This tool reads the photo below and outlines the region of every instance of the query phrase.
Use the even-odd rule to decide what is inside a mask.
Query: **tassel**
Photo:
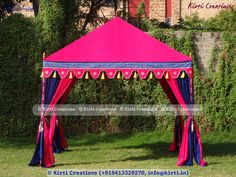
[[[185,73],[186,72],[182,71],[180,78],[183,78],[181,79],[185,78]]]
[[[167,72],[166,71],[165,78],[166,79],[168,80],[169,78],[169,73]]]
[[[44,51],[43,55],[43,58],[46,58],[46,53]]]
[[[105,80],[105,76],[104,72],[102,72],[101,79],[101,80]]]
[[[194,132],[194,124],[192,119],[191,124],[191,132]]]
[[[136,79],[137,79],[138,75],[136,71],[135,70],[133,78]]]
[[[89,74],[87,70],[85,74],[85,79],[89,79]]]
[[[53,73],[53,78],[56,78],[57,76],[57,74],[55,70]]]
[[[153,72],[151,71],[150,70],[149,79],[153,79]]]
[[[44,78],[44,73],[42,72],[40,77],[43,78]]]
[[[69,79],[73,79],[73,75],[71,70],[69,74]]]
[[[121,75],[120,70],[117,75],[117,79],[121,79]]]

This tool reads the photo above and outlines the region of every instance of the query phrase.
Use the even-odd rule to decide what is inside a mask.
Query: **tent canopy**
[[[43,71],[45,77],[49,77],[53,70],[57,70],[59,74],[62,78],[66,77],[69,71],[72,71],[78,78],[82,78],[85,71],[90,71],[91,76],[96,79],[99,75],[101,71],[105,71],[109,78],[114,78],[117,71],[121,71],[126,78],[129,78],[134,70],[139,72],[139,75],[144,79],[147,75],[149,71],[153,71],[157,78],[161,78],[166,70],[172,74],[172,77],[177,78],[182,70],[185,70],[190,77],[192,74],[192,59],[189,57],[175,50],[135,27],[124,21],[121,18],[117,17],[99,28],[98,28],[51,55],[45,58],[43,64],[44,67]]]

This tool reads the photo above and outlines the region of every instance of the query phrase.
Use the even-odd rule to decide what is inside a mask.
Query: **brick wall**
[[[203,18],[207,18],[214,17],[220,10],[224,9],[228,9],[233,6],[236,7],[236,0],[172,0],[172,15],[171,24],[173,25],[177,23],[180,18],[185,18],[186,16],[190,16],[194,13],[198,13],[199,17]],[[165,0],[150,0],[150,18],[153,19],[157,19],[160,21],[165,21],[165,15],[166,11],[165,4]]]
[[[160,21],[165,21],[165,0],[150,0],[150,4],[149,8],[150,6],[149,17],[151,19],[158,19]]]
[[[171,25],[175,24],[179,21],[180,17],[180,0],[172,0],[172,12]]]
[[[202,18],[208,18],[213,17],[221,10],[226,8],[222,8],[221,8],[218,6],[219,8],[215,8],[213,7],[217,7],[212,5],[220,5],[224,4],[224,6],[222,7],[231,7],[228,5],[232,5],[236,6],[236,1],[234,0],[182,0],[181,3],[182,18],[183,17],[189,16],[194,13],[198,13],[198,15]]]

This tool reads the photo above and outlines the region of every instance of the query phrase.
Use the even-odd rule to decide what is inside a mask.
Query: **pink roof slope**
[[[135,27],[124,21],[120,18],[116,17],[102,26],[89,33],[83,37],[77,40],[65,47],[49,56],[44,59],[44,61],[53,62],[119,62],[180,62],[191,61],[191,58],[179,52],[154,38]]]

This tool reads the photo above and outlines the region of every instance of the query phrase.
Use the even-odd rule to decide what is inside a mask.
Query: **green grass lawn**
[[[156,132],[148,133],[141,133],[130,135],[96,135],[90,134],[77,137],[73,137],[69,139],[70,146],[68,151],[61,154],[55,154],[56,166],[52,169],[109,169],[113,168],[128,169],[188,169],[190,172],[190,176],[207,176],[211,177],[216,176],[221,177],[236,176],[236,131],[229,133],[217,133],[205,135],[202,135],[204,155],[205,155],[205,160],[209,162],[209,166],[205,167],[202,167],[195,165],[191,167],[176,167],[177,157],[177,153],[172,153],[168,152],[168,147],[172,139],[172,134],[161,134]],[[6,177],[9,176],[46,176],[46,170],[48,169],[37,167],[28,167],[28,163],[32,156],[35,147],[34,142],[35,140],[31,138],[0,138],[0,176]]]

